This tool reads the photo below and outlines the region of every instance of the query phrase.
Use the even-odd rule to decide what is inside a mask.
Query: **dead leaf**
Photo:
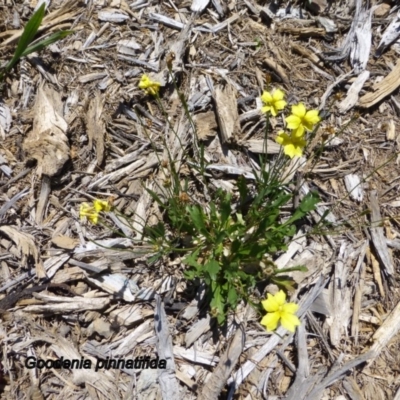
[[[37,172],[39,176],[43,175],[53,176],[59,173],[67,160],[69,159],[70,150],[66,133],[68,126],[62,115],[62,104],[60,94],[48,87],[41,86],[38,90],[35,107],[35,115],[33,123],[33,129],[28,135],[23,144],[23,149],[30,159],[36,159],[38,163],[38,168]]]
[[[41,279],[47,277],[35,243],[33,236],[26,233],[20,232],[18,227],[12,226],[0,226],[0,231],[4,233],[9,239],[13,241],[17,248],[18,253],[22,264],[27,265],[29,261],[31,257],[34,261],[36,272],[37,277]]]

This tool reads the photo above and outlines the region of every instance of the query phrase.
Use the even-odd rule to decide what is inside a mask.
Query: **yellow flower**
[[[98,220],[98,216],[99,216],[98,212],[94,209],[94,207],[85,202],[81,204],[79,213],[80,219],[82,219],[86,216],[88,220],[94,224],[97,224]]]
[[[111,210],[111,206],[108,201],[106,201],[97,199],[93,201],[93,204],[94,208],[97,213],[103,211],[107,212]]]
[[[298,105],[293,105],[292,108],[292,115],[291,115],[284,120],[286,120],[288,129],[292,129],[294,135],[298,137],[303,135],[305,132],[305,130],[312,131],[315,125],[322,119],[318,116],[319,110],[311,110],[307,111],[303,103],[299,103]]]
[[[276,142],[280,144],[284,147],[284,153],[291,158],[296,156],[301,157],[303,153],[303,149],[306,144],[306,140],[302,136],[298,137],[293,132],[289,135],[283,131],[279,131],[276,140]]]
[[[282,326],[290,332],[294,332],[296,326],[300,325],[300,320],[295,314],[298,309],[298,305],[294,303],[286,303],[286,294],[281,290],[275,295],[267,294],[267,300],[261,301],[263,308],[268,312],[261,321],[261,324],[265,326],[268,331],[272,331],[276,329],[280,321]]]
[[[287,103],[287,102],[283,100],[284,96],[284,92],[283,91],[279,89],[275,89],[272,93],[265,91],[263,93],[261,97],[262,102],[266,105],[265,106],[261,108],[262,113],[266,113],[270,111],[272,115],[272,116],[276,116],[279,110],[283,110]]]
[[[157,82],[152,81],[147,75],[143,75],[140,81],[138,86],[149,94],[155,96],[159,91],[161,84]]]

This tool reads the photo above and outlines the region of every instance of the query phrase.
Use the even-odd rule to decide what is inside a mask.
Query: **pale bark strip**
[[[244,320],[244,324],[241,324],[238,328],[231,343],[228,347],[226,351],[221,357],[217,367],[209,379],[208,379],[203,387],[198,399],[201,400],[213,400],[218,398],[224,387],[233,369],[236,365],[244,347],[245,341],[245,330],[246,320],[249,309],[246,312],[246,316]]]
[[[169,326],[167,318],[161,298],[157,294],[156,299],[156,311],[154,320],[155,322],[155,330],[157,338],[157,351],[159,359],[166,360],[167,364],[165,369],[158,369],[158,377],[162,394],[162,398],[166,400],[179,399],[179,387],[175,371],[175,363],[173,355],[172,339],[169,330]]]

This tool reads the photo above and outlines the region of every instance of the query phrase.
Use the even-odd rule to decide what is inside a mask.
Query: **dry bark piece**
[[[375,57],[380,57],[381,55],[387,47],[395,41],[397,40],[397,39],[400,35],[400,9],[390,24],[385,31],[382,37],[375,54]]]
[[[258,154],[278,154],[280,151],[281,145],[269,139],[268,138],[266,142],[264,139],[252,139],[245,141],[244,144],[251,152]]]
[[[86,121],[87,127],[87,132],[89,140],[88,146],[90,150],[94,143],[96,148],[97,164],[98,166],[101,165],[104,159],[104,145],[105,127],[104,122],[102,117],[103,113],[103,100],[100,93],[98,93],[90,103]]]
[[[123,22],[130,19],[129,15],[125,12],[118,9],[107,8],[109,9],[104,9],[98,13],[98,19],[101,21],[119,23]]]
[[[289,84],[289,80],[283,68],[274,60],[267,57],[266,56],[263,60],[263,62],[279,76],[285,84]]]
[[[331,293],[332,315],[330,318],[331,324],[329,335],[330,333],[331,344],[336,348],[340,345],[342,336],[346,332],[350,315],[351,317],[351,309],[350,305],[351,299],[351,293],[349,288],[341,283],[347,282],[349,267],[354,258],[353,256],[353,250],[348,242],[343,241],[340,248],[338,258],[335,263],[334,278],[330,284],[329,289]]]
[[[12,119],[11,114],[9,107],[5,104],[1,98],[0,99],[0,136],[4,141],[5,137],[5,133],[9,131],[11,124]]]
[[[47,277],[35,243],[34,238],[32,235],[22,232],[20,232],[18,227],[14,226],[0,226],[0,231],[4,233],[7,237],[11,239],[16,246],[23,265],[26,266],[29,261],[29,259],[33,259],[35,265],[36,273],[37,277],[41,279]]]
[[[134,281],[130,280],[122,274],[103,274],[99,277],[88,277],[87,279],[92,283],[99,287],[104,291],[111,294],[117,298],[123,298],[127,302],[131,302],[135,300],[135,296],[131,292],[136,293],[138,289]]]
[[[328,18],[319,16],[315,19],[319,22],[319,24],[323,26],[327,33],[333,33],[338,31],[338,29],[334,21]]]
[[[154,312],[151,310],[146,310],[140,305],[135,304],[133,305],[129,305],[119,308],[115,310],[110,313],[110,318],[117,323],[122,326],[129,327],[143,320],[147,317],[154,315]]]
[[[210,320],[211,320],[209,315],[206,316],[206,317],[199,320],[190,327],[185,336],[185,341],[186,347],[190,347],[198,338],[206,332],[210,330]]]
[[[203,141],[208,140],[214,137],[217,133],[217,126],[218,128],[217,122],[215,118],[215,113],[212,111],[208,111],[208,112],[196,114],[193,119],[196,125],[196,132],[198,139]]]
[[[371,45],[372,34],[371,27],[371,22],[373,9],[369,10],[362,10],[359,15],[358,19],[357,24],[354,31],[354,38],[351,44],[350,55],[350,62],[353,67],[356,74],[357,74],[365,70],[368,62],[370,53]]]
[[[358,175],[353,174],[349,174],[345,176],[345,185],[348,192],[351,198],[356,201],[362,201],[363,199],[363,190],[362,186],[361,181]]]
[[[323,63],[321,59],[313,52],[309,49],[303,46],[293,42],[291,45],[292,50],[311,61],[312,62],[316,65],[319,66],[323,66]]]
[[[396,139],[396,127],[395,123],[393,119],[390,119],[388,123],[387,122],[386,133],[386,139],[389,141],[395,141]]]
[[[371,226],[370,230],[373,243],[379,258],[386,273],[391,278],[394,274],[394,268],[392,258],[389,252],[382,226],[381,227],[382,219],[378,198],[377,192],[375,190],[370,192],[371,214]]]
[[[79,77],[78,80],[81,83],[88,83],[93,81],[102,79],[108,76],[108,73],[104,72],[96,72],[94,73],[90,73]]]
[[[69,236],[60,235],[52,239],[52,243],[56,245],[57,247],[68,250],[73,250],[78,244],[79,246],[79,240],[68,237]]]
[[[126,39],[118,41],[117,47],[117,51],[122,54],[133,55],[137,54],[137,50],[141,50],[142,46],[136,42],[133,38],[129,39]]]
[[[179,386],[175,374],[176,367],[173,352],[172,338],[169,329],[169,324],[161,298],[157,294],[156,299],[156,309],[154,321],[154,327],[157,338],[157,352],[160,359],[166,360],[166,369],[158,369],[158,378],[161,389],[163,395],[163,399],[176,399],[180,398],[179,393]]]
[[[353,107],[354,107],[357,102],[359,98],[359,93],[362,89],[366,81],[369,79],[370,73],[369,71],[363,71],[356,79],[352,84],[349,89],[346,98],[338,105],[339,112],[343,114],[349,111]]]
[[[193,0],[192,4],[190,8],[192,12],[196,12],[201,13],[207,6],[210,1],[211,0]]]
[[[29,133],[23,144],[23,149],[30,159],[36,159],[38,164],[37,173],[40,177],[43,174],[51,177],[59,173],[66,162],[69,158],[70,151],[68,141],[66,134],[68,126],[63,117],[61,97],[59,93],[48,87],[40,86],[37,94],[35,108],[35,115],[33,123],[33,129]]]
[[[368,93],[359,99],[359,106],[363,108],[367,108],[371,107],[376,104],[396,90],[400,85],[400,60],[398,60],[396,65],[394,69],[379,83],[374,85],[373,89],[376,90],[372,93]]]
[[[303,38],[308,37],[314,37],[325,38],[326,34],[326,30],[322,28],[310,27],[299,28],[288,25],[282,25],[277,28],[277,32],[284,33],[286,33],[290,35],[299,37]]]
[[[240,128],[236,96],[237,98],[237,92],[232,85],[226,85],[226,87],[217,87],[213,95],[216,106],[216,113],[221,136],[221,142],[224,143],[231,141],[235,135],[240,134]]]
[[[243,350],[246,338],[245,331],[250,307],[249,305],[243,322],[243,326],[237,326],[236,332],[232,341],[228,346],[227,349],[221,357],[218,365],[212,375],[207,381],[202,390],[198,398],[201,400],[210,400],[218,398],[230,375],[236,365]]]
[[[93,334],[94,333],[96,333],[103,337],[107,339],[109,339],[112,334],[111,325],[110,323],[106,321],[101,318],[96,318],[89,326],[87,332],[89,336]]]

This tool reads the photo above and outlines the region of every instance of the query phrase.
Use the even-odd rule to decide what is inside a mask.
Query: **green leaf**
[[[242,207],[245,203],[247,199],[248,195],[248,190],[245,178],[242,175],[238,177],[237,184],[236,183],[239,192],[240,198],[240,206]]]
[[[206,228],[205,223],[205,217],[203,211],[198,206],[195,206],[191,207],[187,207],[187,211],[189,212],[191,219],[197,231],[207,237],[209,237],[209,234]]]
[[[212,294],[213,296],[210,305],[212,309],[216,309],[216,315],[217,321],[220,325],[221,324],[225,321],[224,304],[223,299],[221,293],[221,286],[217,285],[214,290]]]
[[[231,212],[231,196],[229,193],[225,192],[221,192],[221,202],[220,206],[221,210],[221,221],[220,226],[224,226],[225,224],[228,220],[230,216]]]
[[[316,203],[317,204],[320,200],[318,194],[315,192],[310,192],[304,197],[299,206],[295,211],[291,218],[290,219],[286,221],[284,225],[288,225],[302,218],[306,215],[311,211],[315,210]]]
[[[233,307],[235,307],[237,304],[238,295],[236,289],[232,286],[230,286],[228,291],[227,298],[229,304]]]
[[[204,270],[208,273],[211,278],[211,279],[216,280],[218,274],[221,268],[220,264],[215,260],[210,260],[209,262],[204,265]]]
[[[315,206],[320,202],[320,199],[317,192],[308,192],[301,202],[299,206],[302,212],[306,214],[307,213],[311,211],[315,210]]]
[[[192,266],[197,268],[198,269],[202,268],[202,265],[197,262],[200,250],[201,249],[197,249],[197,250],[188,255],[184,260],[183,258],[183,263],[189,266]]]
[[[73,33],[75,32],[73,31],[59,31],[61,32],[56,32],[51,35],[48,37],[30,46],[22,53],[21,57],[27,56],[28,55],[34,52],[37,52],[60,40]]]
[[[24,52],[32,41],[36,35],[45,13],[45,8],[46,6],[44,2],[32,16],[27,23],[21,36],[14,54],[13,57],[7,65],[6,64],[5,71],[6,73],[10,71],[16,63],[22,56]]]
[[[289,292],[294,290],[295,288],[296,283],[292,278],[285,276],[287,277],[281,277],[275,276],[271,278],[271,282],[274,283],[280,288],[284,289]]]
[[[276,270],[274,273],[276,275],[284,273],[292,272],[297,271],[304,272],[308,272],[308,268],[304,266],[295,266],[297,267],[285,268]]]

